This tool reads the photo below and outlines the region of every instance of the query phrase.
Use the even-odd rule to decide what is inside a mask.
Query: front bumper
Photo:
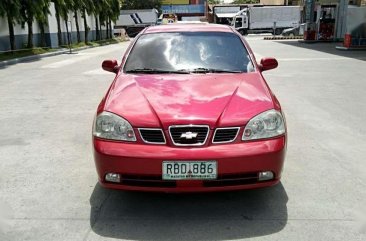
[[[155,145],[132,143],[126,143],[114,142],[93,138],[94,150],[94,158],[99,179],[100,184],[107,188],[126,190],[166,192],[201,192],[214,191],[237,190],[257,188],[271,186],[278,183],[280,179],[283,166],[286,149],[286,137],[284,136],[278,138],[258,141],[234,143],[230,144],[214,145],[203,147],[174,147],[166,145]],[[211,160],[217,160],[218,176],[217,180],[211,181],[190,180],[184,181],[166,181],[161,179],[162,173],[162,162],[167,160],[171,161],[178,160],[198,161]],[[122,178],[121,183],[112,183],[105,181],[105,177],[106,173],[116,173],[121,174]],[[272,171],[274,174],[274,179],[267,181],[258,181],[258,173],[262,171]]]

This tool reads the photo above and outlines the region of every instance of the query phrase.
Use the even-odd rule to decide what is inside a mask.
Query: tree
[[[40,28],[41,40],[41,46],[44,47],[46,46],[46,40],[45,31],[44,27],[48,25],[48,16],[50,13],[49,9],[50,3],[50,1],[48,0],[44,0],[42,6],[39,7],[41,7],[41,11],[37,12],[36,16],[35,17],[37,21]]]
[[[44,8],[49,6],[49,1],[47,0],[20,0],[21,7],[20,10],[20,14],[22,19],[23,25],[27,22],[28,30],[28,35],[27,48],[33,48],[33,25],[34,19],[38,18],[42,21],[47,21],[43,19],[45,19],[48,13],[49,12],[45,12]]]
[[[159,9],[161,8],[162,0],[143,0],[145,1],[137,0],[127,0],[122,2],[122,8],[125,9],[149,9],[154,8]]]
[[[81,14],[84,21],[84,40],[86,44],[88,43],[88,39],[89,27],[87,23],[87,15],[89,15],[93,13],[94,6],[93,1],[94,0],[80,0],[80,6],[81,4],[80,10],[81,8]]]
[[[57,25],[57,29],[58,43],[60,45],[62,45],[63,41],[62,40],[61,23],[60,18],[60,14],[61,8],[64,4],[64,0],[53,0],[55,9],[55,14]]]
[[[63,18],[67,33],[68,44],[69,43],[71,43],[68,26],[69,15],[69,11],[73,11],[74,1],[74,0],[52,0],[54,2],[55,6],[55,12],[57,24],[58,32],[58,39],[59,45],[62,45],[63,43],[61,27],[61,17]],[[79,2],[79,0],[75,0],[75,1],[75,2]]]
[[[96,33],[96,40],[100,40],[104,37],[101,30],[102,26],[106,26],[107,33],[105,37],[110,39],[112,36],[112,26],[111,21],[116,22],[119,16],[120,12],[120,6],[121,0],[81,0],[80,5],[81,12],[84,19],[85,35],[85,41],[87,44],[89,27],[87,26],[86,15],[93,14],[95,19]]]
[[[111,22],[116,23],[117,19],[118,20],[120,13],[120,1],[118,0],[110,0],[111,2],[111,6],[109,14],[109,20],[108,25],[109,23],[110,34],[109,38],[112,38],[112,26]]]
[[[100,40],[101,38],[100,33],[99,29],[100,30],[99,16],[102,8],[102,2],[105,0],[94,0],[93,10],[93,14],[95,18],[96,34],[96,40]]]
[[[60,5],[60,11],[59,13],[60,15],[64,20],[65,25],[67,34],[68,43],[71,44],[72,40],[71,40],[69,31],[68,27],[69,11],[72,10],[73,6],[73,4],[74,0],[61,0],[63,1]]]
[[[219,0],[208,0],[208,4],[219,4],[222,2]]]
[[[106,0],[99,2],[101,3],[100,7],[99,18],[101,25],[106,26],[106,30],[107,34],[106,33],[106,38],[112,38],[112,26],[111,21],[116,22],[119,16],[120,12],[120,4],[119,0]]]
[[[81,41],[80,33],[79,28],[78,15],[78,11],[81,10],[82,3],[78,2],[80,1],[74,0],[72,4],[72,9],[74,13],[75,25],[76,25],[77,37],[77,42],[80,43]]]
[[[109,4],[109,0],[100,0],[98,1],[99,5],[98,6],[99,12],[97,13],[99,17],[99,21],[100,29],[99,27],[100,32],[99,39],[102,39],[103,37],[102,31],[101,27],[102,25],[107,27],[107,36],[109,31],[108,26],[106,23],[108,18],[108,9],[110,8]]]
[[[7,19],[9,32],[9,36],[10,48],[12,51],[15,50],[15,42],[14,25],[15,23],[20,21],[20,10],[21,6],[20,4],[20,0],[1,0],[0,3],[0,17],[6,17]]]

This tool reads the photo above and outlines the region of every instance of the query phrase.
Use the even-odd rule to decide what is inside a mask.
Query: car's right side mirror
[[[266,58],[262,58],[260,62],[260,66],[259,66],[261,71],[264,71],[276,68],[278,65],[278,63],[276,59],[275,58],[267,57]]]
[[[118,71],[118,66],[119,68],[117,60],[104,60],[102,64],[102,66],[103,70],[114,73],[117,73]]]

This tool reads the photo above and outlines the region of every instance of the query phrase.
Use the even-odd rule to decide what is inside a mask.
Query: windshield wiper
[[[126,73],[142,73],[159,74],[165,74],[163,73],[172,74],[187,74],[191,73],[189,71],[181,70],[164,70],[160,69],[146,68],[139,68],[141,69],[136,69],[126,70]]]
[[[207,68],[197,68],[193,69],[183,69],[179,71],[185,71],[193,73],[241,73],[244,71],[234,70],[221,69]]]

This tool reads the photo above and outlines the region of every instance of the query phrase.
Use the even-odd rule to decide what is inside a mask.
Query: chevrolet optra
[[[258,64],[246,40],[237,32],[228,26],[203,24],[174,24],[149,27],[141,32],[132,42],[119,65],[116,60],[105,60],[102,64],[103,69],[117,75],[98,108],[93,127],[94,157],[100,184],[107,188],[127,190],[172,192],[194,192],[217,191],[257,188],[274,185],[280,181],[286,149],[286,127],[284,117],[279,103],[262,76],[262,72],[277,67],[278,63],[274,58],[263,58]]]

